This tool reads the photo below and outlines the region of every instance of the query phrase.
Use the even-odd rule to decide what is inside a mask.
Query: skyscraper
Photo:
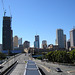
[[[0,53],[2,50],[2,44],[0,44]]]
[[[42,42],[42,48],[45,49],[47,48],[47,42],[48,41],[44,40]]]
[[[70,32],[70,43],[71,47],[74,47],[75,45],[75,29],[72,29]]]
[[[69,39],[66,44],[66,49],[68,49],[69,51],[70,45],[70,39]]]
[[[64,48],[66,48],[66,35],[64,33]]]
[[[2,44],[3,42],[2,49],[5,50],[12,50],[12,38],[13,34],[12,36],[11,23],[11,17],[4,16],[3,19],[3,24],[2,31],[3,29],[2,38]]]
[[[13,50],[13,30],[11,30],[11,50]]]
[[[18,41],[18,45],[22,45],[22,38],[19,38]]]
[[[56,32],[56,42],[59,47],[60,48],[64,48],[64,39],[63,30],[61,29],[57,29]]]
[[[35,38],[34,44],[34,48],[40,48],[39,43],[39,35],[36,35]]]
[[[18,36],[14,36],[13,42],[13,46],[16,47],[18,47]]]

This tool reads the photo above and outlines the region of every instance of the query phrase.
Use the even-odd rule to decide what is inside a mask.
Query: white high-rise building
[[[70,32],[70,43],[71,47],[74,47],[75,45],[75,29],[72,29]]]
[[[59,47],[60,48],[64,48],[64,37],[63,30],[61,29],[57,29],[56,32],[56,43]]]

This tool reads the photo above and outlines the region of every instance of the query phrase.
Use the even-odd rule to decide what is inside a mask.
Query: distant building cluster
[[[72,29],[70,32],[70,38],[67,42],[66,39],[66,35],[64,34],[62,29],[57,29],[56,32],[56,42],[55,40],[56,44],[56,46],[57,44],[59,48],[64,48],[68,50],[71,50],[75,48],[75,29]]]
[[[13,38],[13,31],[11,27],[11,19],[13,18],[5,16],[3,18],[2,35],[2,44],[0,44],[0,51],[5,50],[10,50],[8,51],[13,50],[20,50],[24,51],[24,49],[28,49],[29,48],[32,50],[36,49],[39,50],[37,49],[43,50],[41,49],[45,50],[43,49],[56,50],[62,49],[66,50],[64,49],[71,50],[75,48],[75,29],[72,29],[70,32],[70,38],[67,42],[66,37],[66,33],[65,35],[63,29],[57,29],[56,32],[56,36],[55,45],[51,44],[47,45],[47,40],[42,40],[42,46],[41,44],[42,48],[40,48],[40,42],[39,38],[40,40],[39,35],[35,35],[34,46],[34,48],[30,48],[30,44],[29,40],[28,42],[27,40],[22,43],[22,38],[17,37],[19,36],[14,36]]]

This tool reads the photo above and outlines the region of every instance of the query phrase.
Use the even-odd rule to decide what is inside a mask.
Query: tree
[[[2,60],[6,58],[6,55],[5,54],[0,52],[0,60]]]

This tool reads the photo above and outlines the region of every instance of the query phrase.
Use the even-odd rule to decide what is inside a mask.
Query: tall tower
[[[36,48],[40,48],[39,41],[39,35],[37,35],[35,36],[34,47]]]
[[[66,35],[64,33],[64,48],[66,48]]]
[[[11,17],[4,16],[3,18],[3,22],[2,33],[3,31],[2,36],[2,45],[3,43],[2,48],[4,50],[11,50],[12,48],[12,38],[13,34],[12,36],[11,23]]]
[[[75,29],[72,29],[70,32],[70,41],[71,47],[74,47],[75,45]]]
[[[56,42],[59,47],[60,48],[64,48],[64,39],[63,30],[61,29],[57,29],[56,32]]]

